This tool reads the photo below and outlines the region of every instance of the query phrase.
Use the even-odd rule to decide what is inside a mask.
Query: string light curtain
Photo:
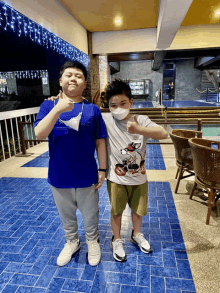
[[[7,31],[8,30],[12,31],[20,37],[21,36],[29,37],[32,41],[47,48],[47,49],[51,49],[71,60],[76,60],[82,63],[87,67],[89,62],[89,57],[84,53],[75,47],[71,45],[35,22],[31,20],[8,5],[0,1],[0,27]]]
[[[13,79],[17,78],[22,79],[30,79],[39,78],[37,79],[44,78],[48,78],[48,71],[46,70],[31,70],[29,71],[22,71],[4,72],[0,72],[0,79]]]

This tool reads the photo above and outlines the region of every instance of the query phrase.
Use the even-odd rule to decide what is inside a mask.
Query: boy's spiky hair
[[[105,91],[106,93],[106,99],[108,103],[112,96],[119,95],[124,95],[130,99],[132,99],[131,90],[129,84],[121,80],[117,79],[117,80],[112,81],[107,87]]]

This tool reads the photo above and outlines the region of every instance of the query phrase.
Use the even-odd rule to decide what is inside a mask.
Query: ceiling
[[[157,28],[157,23],[159,0],[94,0],[90,1],[86,0],[75,1],[71,0],[59,0],[69,11],[88,31],[93,32],[125,30],[151,28]],[[182,26],[195,25],[218,23],[220,20],[220,14],[215,18],[214,13],[215,9],[220,9],[220,0],[194,0],[191,5],[182,23]],[[116,27],[113,22],[114,16],[121,15],[123,22],[122,27]]]
[[[86,0],[77,1],[67,0],[59,0],[70,12],[88,31],[93,32],[137,29],[156,27],[157,23],[157,16],[158,12],[159,0],[141,0],[137,1],[133,0],[94,0],[90,1]],[[123,25],[119,28],[113,24],[113,20],[117,15],[121,15],[123,19]]]
[[[169,30],[163,39],[165,40],[170,37],[169,27],[175,24],[177,28],[181,26],[200,25],[206,25],[220,22],[220,13],[216,17],[215,13],[218,8],[220,12],[220,0],[192,0],[192,4],[190,0],[182,2],[183,7],[179,7],[177,1],[175,7],[175,0],[94,0],[90,1],[86,0],[77,1],[69,0],[59,0],[67,9],[88,31],[93,32],[121,31],[126,30],[145,29],[154,28],[161,29],[160,16],[165,17],[164,8],[168,13],[167,22],[162,29]],[[157,59],[160,65],[161,60],[167,60],[185,58],[196,58],[208,56],[220,56],[219,49],[204,49],[181,50],[170,51],[164,52],[162,48],[161,50],[162,55],[157,56]],[[136,52],[128,53],[108,54],[108,58],[109,62],[120,61],[151,60],[155,60],[157,52]],[[120,27],[116,26],[113,20],[117,15],[121,16],[123,21]],[[178,8],[184,10],[184,6],[186,10],[183,17],[177,12]],[[191,3],[191,5],[187,7],[187,3]],[[176,33],[174,28],[174,30],[174,36]]]

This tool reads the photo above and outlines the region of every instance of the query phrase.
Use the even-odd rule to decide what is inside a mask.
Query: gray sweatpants
[[[99,214],[98,203],[98,192],[95,188],[95,184],[90,187],[86,188],[74,188],[62,189],[51,186],[52,191],[55,203],[59,213],[62,223],[63,228],[65,233],[66,240],[73,240],[78,239],[78,229],[76,213],[78,207],[82,214],[84,225],[85,235],[86,239],[90,241],[98,239],[98,218]]]

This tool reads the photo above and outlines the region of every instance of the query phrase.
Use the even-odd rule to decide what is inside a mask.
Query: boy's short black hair
[[[83,64],[78,61],[74,60],[73,61],[71,60],[69,61],[68,61],[65,63],[63,65],[60,70],[60,77],[61,79],[63,72],[64,74],[65,69],[70,68],[76,68],[81,70],[82,71],[86,81],[87,79],[87,72],[86,68]]]
[[[119,80],[112,81],[107,87],[105,93],[106,91],[106,99],[108,103],[112,96],[118,95],[122,95],[122,94],[129,98],[129,100],[132,99],[131,90],[129,84],[123,81],[118,79]]]

